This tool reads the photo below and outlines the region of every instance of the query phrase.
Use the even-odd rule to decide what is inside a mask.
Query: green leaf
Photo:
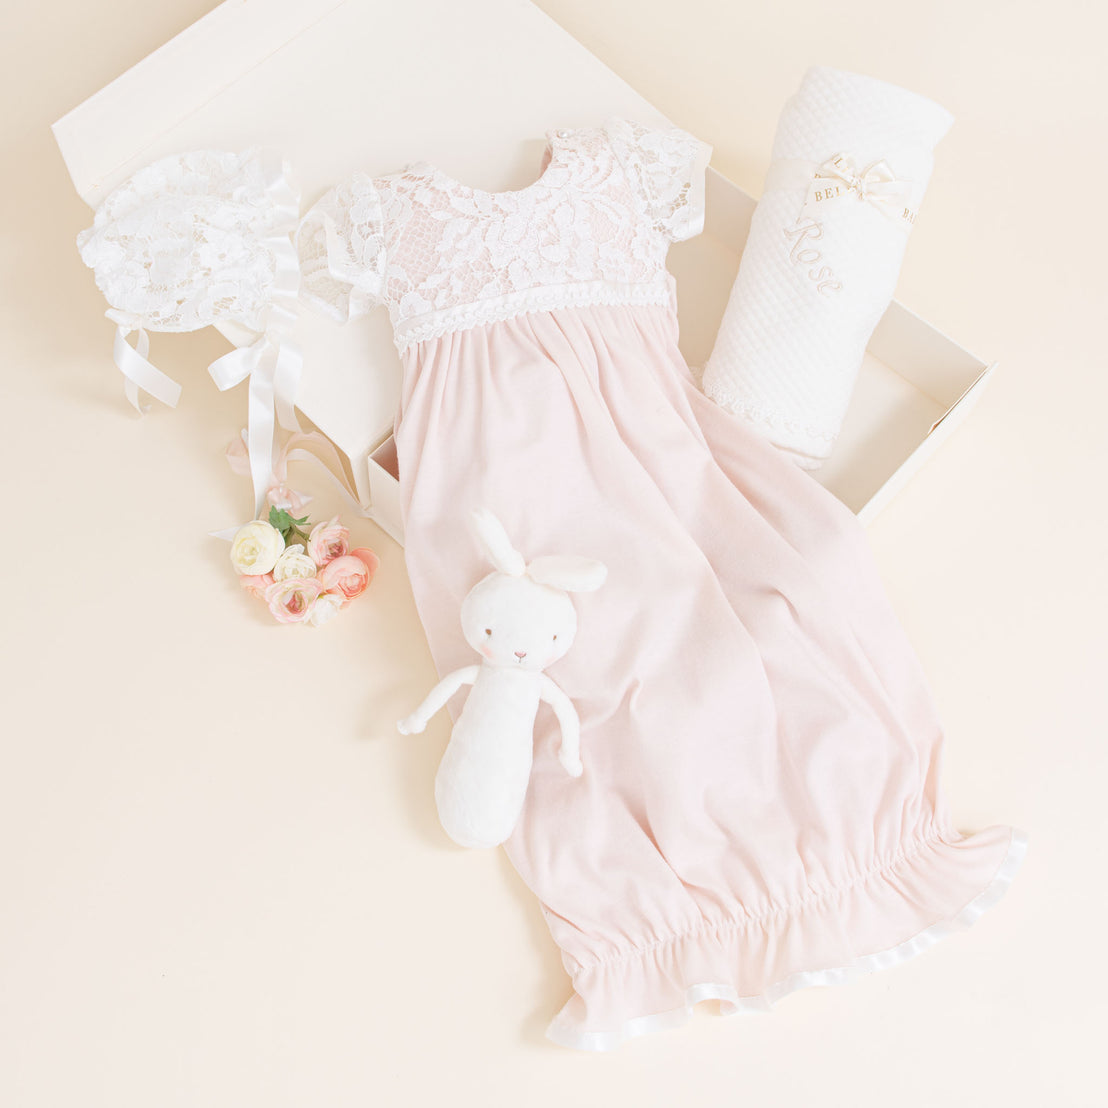
[[[299,537],[307,540],[308,536],[307,532],[301,530],[301,526],[307,524],[309,520],[308,514],[298,519],[293,517],[285,510],[271,507],[268,516],[268,521],[271,526],[280,533],[287,544],[291,536]]]

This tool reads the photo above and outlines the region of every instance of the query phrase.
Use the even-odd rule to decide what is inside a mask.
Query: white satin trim
[[[599,1052],[612,1050],[631,1037],[679,1027],[691,1018],[694,1005],[702,1001],[720,1000],[721,1014],[730,1016],[742,1012],[767,1012],[778,999],[803,988],[841,984],[867,973],[890,968],[916,956],[950,935],[967,928],[1000,899],[1011,883],[1025,856],[1028,838],[1021,830],[1013,829],[1007,855],[989,885],[953,917],[932,925],[895,947],[858,958],[845,966],[817,971],[802,971],[778,982],[756,997],[740,997],[732,985],[705,983],[688,986],[684,1006],[665,1012],[630,1019],[617,1028],[603,1031],[579,1031],[561,1022],[561,1013],[546,1029],[546,1037],[559,1045],[581,1050]]]

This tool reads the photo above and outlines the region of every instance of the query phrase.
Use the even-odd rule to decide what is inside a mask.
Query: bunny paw
[[[559,753],[559,760],[565,770],[570,776],[575,778],[581,776],[583,772],[583,766],[579,757],[571,756],[564,753]]]

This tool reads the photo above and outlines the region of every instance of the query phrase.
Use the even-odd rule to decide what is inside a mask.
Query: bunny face
[[[467,595],[461,607],[461,623],[466,640],[492,666],[535,672],[541,671],[565,654],[574,640],[577,627],[577,617],[574,605],[566,593],[523,576],[514,577],[494,572],[483,579]]]

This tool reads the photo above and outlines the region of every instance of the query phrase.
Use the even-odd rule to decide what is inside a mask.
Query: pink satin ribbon
[[[318,466],[355,515],[364,518],[372,517],[358,499],[356,490],[346,474],[342,459],[332,442],[321,433],[300,431],[291,435],[273,459],[272,471],[273,485],[286,485],[289,461],[309,461]],[[251,475],[253,471],[247,442],[248,436],[245,430],[241,437],[232,441],[226,452],[227,461],[233,472],[242,476]],[[294,512],[311,501],[312,497],[297,490],[288,490],[295,499],[291,508]],[[231,540],[240,527],[235,527],[211,533],[215,537]],[[261,516],[261,506],[255,511],[255,517]],[[262,504],[267,499],[263,491]]]

